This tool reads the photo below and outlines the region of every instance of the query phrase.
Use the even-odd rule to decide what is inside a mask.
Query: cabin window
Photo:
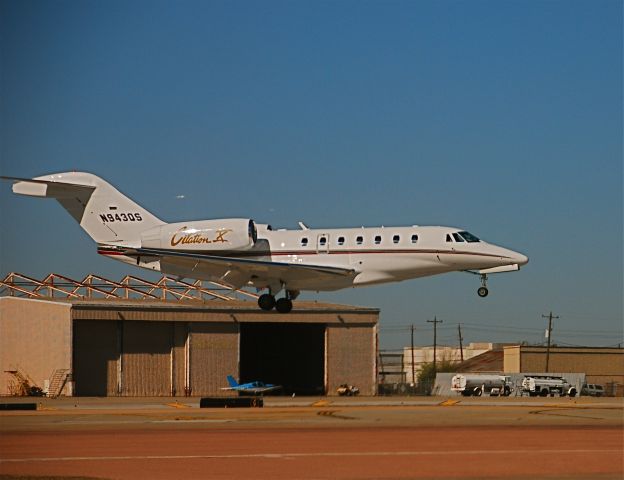
[[[375,236],[374,241],[375,244],[380,244],[382,240],[382,237],[380,235],[376,235],[378,236]]]
[[[308,244],[308,238],[305,238],[305,237],[301,239],[301,246],[302,246],[306,247]]]
[[[360,245],[363,243],[363,237],[361,236],[357,236],[356,238],[356,242],[359,246]]]
[[[338,245],[344,245],[345,241],[345,237],[341,236],[342,237],[338,237],[338,242],[337,240]]]
[[[477,237],[466,231],[462,231],[458,233],[468,242],[471,243],[475,243],[480,242],[480,239]]]
[[[417,243],[418,239],[418,235],[414,234],[411,237],[411,243]]]
[[[321,237],[319,240],[319,245],[321,246],[325,246],[327,242],[327,238],[325,237]]]
[[[465,240],[457,233],[453,233],[453,238],[454,238],[456,242],[465,242]]]
[[[394,244],[398,244],[400,241],[400,236],[398,235],[394,235],[393,238],[393,242]]]

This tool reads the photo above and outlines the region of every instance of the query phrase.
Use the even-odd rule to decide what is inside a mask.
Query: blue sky
[[[442,318],[440,341],[453,345],[458,322],[463,324],[465,341],[542,341],[548,311],[562,317],[554,322],[553,341],[563,344],[614,345],[622,341],[622,200],[622,1],[343,1],[193,2],[0,1],[0,174],[29,177],[66,170],[84,170],[100,175],[166,221],[242,216],[279,227],[296,228],[299,219],[314,227],[397,225],[449,225],[463,227],[487,240],[526,253],[531,261],[521,272],[491,277],[489,298],[477,298],[478,277],[458,273],[397,284],[325,294],[307,293],[304,298],[381,308],[381,348],[397,348],[409,343],[408,324],[415,324],[418,344],[431,343],[431,318]],[[39,278],[53,271],[79,279],[92,272],[116,279],[142,271],[99,257],[91,240],[55,202],[15,197],[7,183],[0,185],[0,276],[15,271]]]

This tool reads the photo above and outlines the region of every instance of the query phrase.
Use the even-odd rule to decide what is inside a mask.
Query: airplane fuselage
[[[243,251],[219,251],[218,256],[299,265],[335,267],[354,270],[354,275],[319,280],[306,278],[289,280],[286,286],[290,290],[304,290],[327,291],[399,281],[456,271],[478,271],[492,268],[526,264],[528,260],[524,255],[483,241],[458,228],[437,226],[373,227],[334,229],[273,230],[267,225],[257,224],[257,241],[251,249]],[[169,265],[165,262],[153,262],[147,257],[137,265],[174,275],[184,275],[178,265]],[[204,272],[199,265],[192,274],[193,278],[218,281],[223,279],[215,276],[213,271]],[[136,265],[138,259],[100,249],[100,253]],[[168,250],[179,252],[192,252],[187,248],[173,235]],[[192,249],[193,254],[214,255],[214,250]],[[280,285],[264,285],[278,291]]]
[[[119,191],[105,180],[86,172],[63,172],[30,179],[11,177],[2,178],[14,181],[13,191],[21,195],[56,199],[80,225],[98,245],[98,253],[129,264],[179,277],[214,281],[234,289],[251,286],[269,291],[258,298],[259,306],[265,310],[291,311],[292,302],[302,290],[327,291],[393,282],[456,271],[469,271],[480,274],[482,284],[477,293],[482,297],[487,296],[486,280],[488,274],[517,270],[529,261],[525,255],[484,241],[459,228],[438,226],[422,226],[310,229],[301,223],[298,230],[276,230],[265,224],[257,224],[249,218],[230,218],[168,223],[163,221]],[[281,291],[285,292],[284,298],[274,298]]]
[[[321,285],[311,287],[315,290],[333,290],[351,286],[364,286],[404,280],[460,270],[478,270],[505,265],[526,263],[526,257],[517,253],[482,241],[468,242],[456,242],[452,235],[462,230],[451,227],[434,227],[428,226],[328,229],[286,230],[259,230],[259,243],[264,236],[270,248],[266,258],[276,262],[336,266],[352,269],[359,273],[352,279],[338,279],[334,285],[326,281]],[[310,284],[296,289],[309,289]]]

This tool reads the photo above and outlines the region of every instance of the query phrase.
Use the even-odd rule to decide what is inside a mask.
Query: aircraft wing
[[[259,394],[266,393],[268,392],[277,390],[283,388],[280,386],[269,386],[265,387],[261,387],[247,388],[241,391],[243,391],[249,393]]]
[[[288,284],[295,284],[310,281],[322,282],[334,280],[338,277],[354,277],[359,273],[352,269],[327,266],[284,263],[271,261],[209,255],[174,251],[163,249],[140,248],[131,250],[127,255],[142,257],[156,257],[160,259],[161,265],[161,271],[176,275],[198,278],[203,275],[208,279],[216,279],[235,288],[239,288],[249,283],[261,286],[276,282]]]
[[[258,394],[266,393],[272,391],[278,390],[283,387],[279,385],[273,385],[275,386],[255,387],[241,387],[243,386],[235,387],[222,387],[221,390],[228,391],[235,391],[247,393]]]

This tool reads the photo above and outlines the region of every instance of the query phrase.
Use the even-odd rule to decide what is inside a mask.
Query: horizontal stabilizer
[[[0,179],[14,181],[12,189],[15,194],[41,198],[51,198],[57,200],[61,205],[95,241],[102,244],[115,245],[136,246],[140,245],[142,232],[164,224],[163,222],[102,179],[90,173],[73,171],[49,174],[35,178],[27,178],[2,176]]]
[[[75,197],[76,195],[84,194],[88,195],[94,191],[96,187],[91,185],[60,182],[52,180],[44,180],[2,176],[0,179],[7,180],[15,182],[12,188],[14,193],[22,195],[38,197],[62,198]]]

